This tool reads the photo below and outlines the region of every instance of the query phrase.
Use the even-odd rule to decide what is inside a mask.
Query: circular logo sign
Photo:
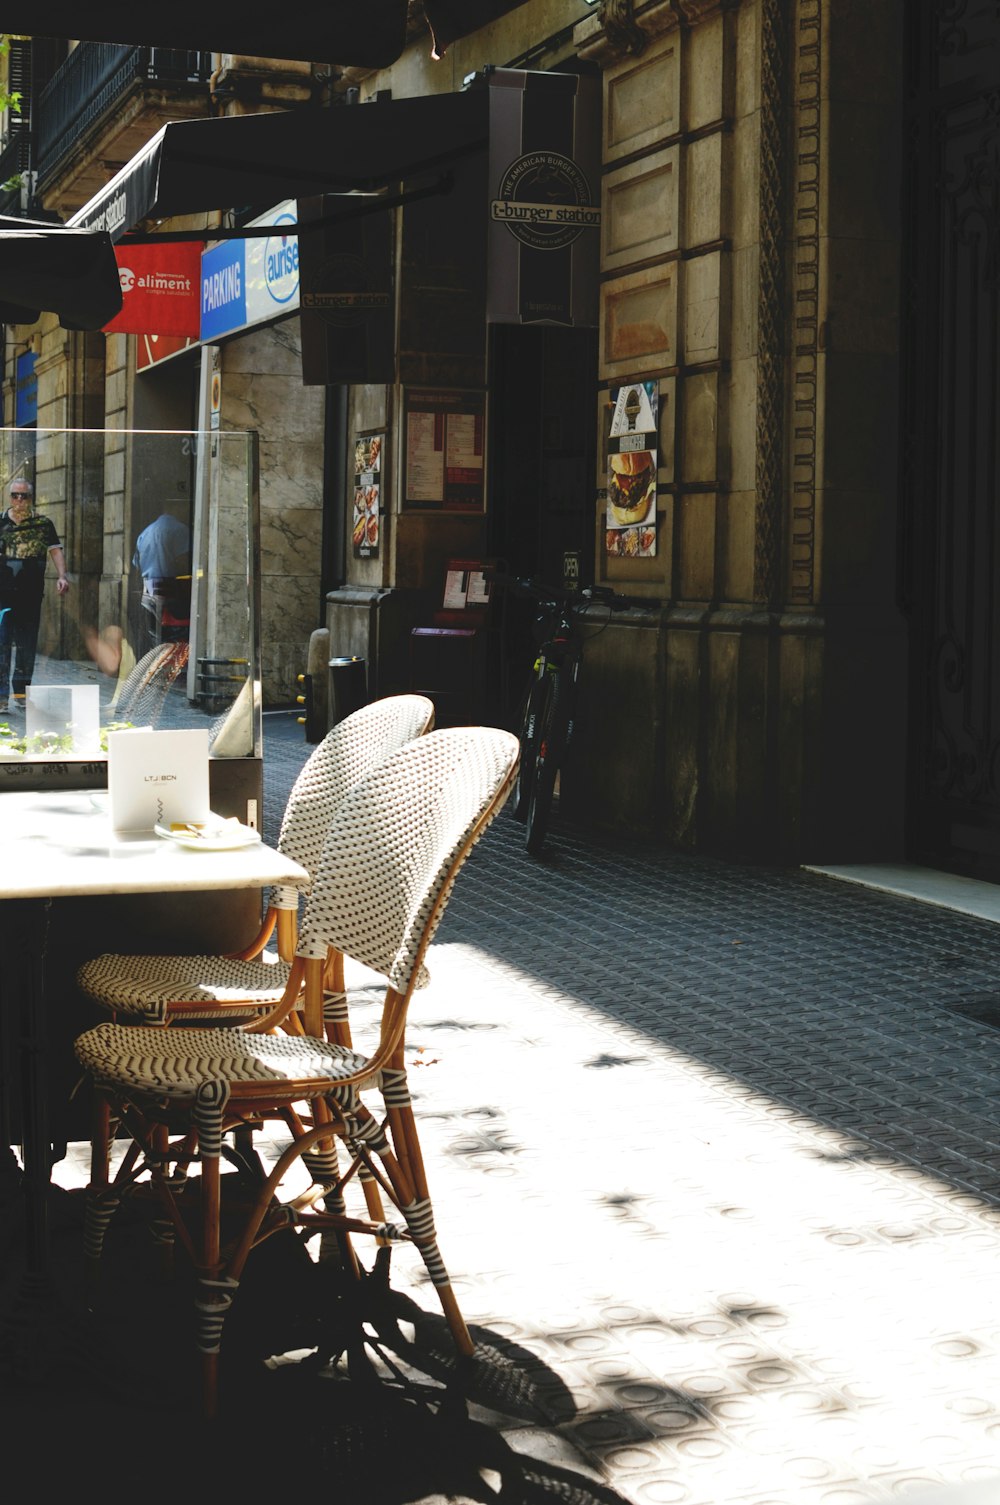
[[[491,204],[491,216],[494,222],[505,224],[515,238],[523,244],[538,250],[554,250],[572,244],[586,228],[596,228],[600,223],[600,208],[593,205],[587,179],[575,162],[559,153],[543,151],[526,154],[513,161],[504,173],[498,186],[497,197]]]
[[[279,232],[265,240],[264,253],[264,277],[266,290],[273,300],[280,304],[287,303],[294,295],[299,285],[299,254],[297,237]],[[294,223],[293,216],[285,214],[275,221],[276,228],[283,223]]]

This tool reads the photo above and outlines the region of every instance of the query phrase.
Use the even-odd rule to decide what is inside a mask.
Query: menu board
[[[485,394],[480,391],[409,389],[406,396],[405,472],[403,506],[413,509],[464,511],[482,511],[484,502]]]
[[[354,496],[352,534],[353,551],[356,558],[378,558],[380,538],[380,504],[382,473],[382,453],[384,436],[377,434],[357,436],[355,442],[354,483]]]
[[[444,447],[441,441],[441,420],[438,415],[427,411],[414,411],[408,415],[406,459],[406,504],[415,506],[431,504],[440,505],[443,499],[445,462]]]

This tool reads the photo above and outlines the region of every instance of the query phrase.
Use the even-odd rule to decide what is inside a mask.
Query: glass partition
[[[0,774],[0,787],[29,787],[33,781],[88,787],[106,781],[106,733],[117,726],[207,727],[213,759],[261,757],[257,435],[245,432],[171,432],[167,431],[0,429]]]

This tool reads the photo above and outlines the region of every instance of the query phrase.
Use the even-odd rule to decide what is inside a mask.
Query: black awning
[[[119,0],[91,0],[83,7],[78,0],[48,0],[42,9],[24,0],[8,0],[4,8],[4,23],[10,33],[65,38],[87,33],[84,40],[231,53],[372,68],[388,67],[401,56],[409,37],[421,29],[421,15],[434,40],[434,56],[441,56],[451,42],[470,34],[526,0],[425,0],[417,6],[404,0],[327,0],[318,7],[297,7],[278,19],[260,7],[241,6],[228,16],[224,7],[203,4],[203,0],[171,0],[170,5],[122,6]]]
[[[0,217],[0,323],[34,323],[42,311],[55,313],[65,329],[99,330],[121,310],[122,296],[118,269],[111,239],[106,233],[76,230],[28,220]]]
[[[119,0],[49,0],[40,8],[35,0],[9,0],[4,9],[4,24],[9,33],[80,39],[91,41],[203,50],[365,67],[386,67],[400,56],[406,44],[407,0],[323,0],[322,5],[293,7],[283,16],[270,7],[243,5],[239,9],[207,4],[202,0],[170,0],[170,4],[123,6]]]
[[[460,153],[484,149],[488,142],[488,100],[485,88],[470,91],[354,105],[177,122],[165,125],[105,187],[68,220],[71,226],[107,230],[115,240],[143,220],[247,206],[266,207],[285,198],[375,189],[432,171]]]

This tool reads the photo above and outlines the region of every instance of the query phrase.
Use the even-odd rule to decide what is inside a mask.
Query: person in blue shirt
[[[153,621],[152,635],[156,641],[181,641],[187,638],[190,618],[191,562],[191,534],[188,525],[170,512],[163,512],[138,535],[132,562],[143,577],[142,605]]]

